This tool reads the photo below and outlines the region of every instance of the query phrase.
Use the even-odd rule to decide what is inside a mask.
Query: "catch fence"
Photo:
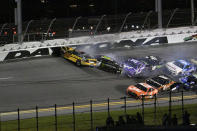
[[[93,17],[88,17],[66,18],[51,19],[31,20],[23,23],[23,41],[42,41],[51,39],[62,38],[68,38],[82,36],[88,36],[104,34],[126,32],[133,31],[150,30],[158,28],[157,18],[157,13],[153,11],[148,12],[134,13],[129,12],[128,14],[118,15],[105,15]],[[195,26],[197,22],[196,17],[193,25],[191,19],[191,11],[188,9],[179,9],[177,8],[173,10],[167,10],[163,11],[163,28],[168,28],[184,26],[191,26]],[[0,25],[0,44],[6,44],[13,43],[18,41],[17,36],[17,26],[14,25],[14,23],[7,23]],[[194,13],[196,14],[196,9]]]
[[[197,105],[196,101],[197,99],[197,95],[192,92],[182,92],[175,93],[173,92],[163,93],[163,95],[155,96],[153,99],[147,100],[144,99],[138,100],[128,97],[124,97],[116,99],[109,98],[105,100],[102,99],[98,100],[91,100],[88,102],[74,102],[70,104],[64,105],[55,105],[46,107],[36,106],[35,108],[23,109],[18,108],[17,110],[13,110],[9,112],[1,112],[1,121],[0,126],[1,131],[57,131],[93,131],[101,129],[106,127],[106,120],[110,115],[114,121],[114,126],[121,126],[116,124],[121,115],[126,123],[127,122],[126,117],[127,115],[132,116],[136,121],[136,115],[138,111],[141,115],[142,119],[145,126],[162,126],[162,118],[165,113],[168,113],[169,118],[173,118],[175,113],[178,120],[178,125],[182,125],[183,121],[183,116],[186,111],[190,113],[190,123],[197,124],[197,112],[196,114]],[[134,122],[129,124],[137,125],[138,124]],[[173,123],[170,121],[169,125]],[[193,105],[187,105],[191,103]]]

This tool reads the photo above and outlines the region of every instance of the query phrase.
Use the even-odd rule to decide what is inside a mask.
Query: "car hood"
[[[130,86],[129,85],[128,90],[138,95],[143,95],[145,93],[143,91],[139,89],[134,86]]]

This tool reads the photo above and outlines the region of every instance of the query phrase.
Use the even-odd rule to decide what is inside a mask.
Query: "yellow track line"
[[[56,110],[53,108],[55,107],[50,107],[52,108],[39,109],[38,111],[40,112],[38,113],[43,112],[48,112]],[[122,100],[123,101],[111,102],[110,101],[110,106],[120,105],[124,105],[124,101]],[[27,114],[34,113],[36,112],[35,108],[34,110],[28,110],[20,111],[20,114]],[[74,108],[71,106],[66,106],[64,107],[57,107],[57,110],[64,110],[69,109],[67,110],[71,110]],[[1,117],[2,116],[17,115],[18,112],[8,112],[6,113],[1,113]],[[96,104],[92,104],[93,107],[102,107],[107,106],[108,103],[100,103]],[[90,107],[90,104],[86,104],[88,105],[83,105],[75,106],[75,109],[79,109],[88,108]],[[127,100],[126,102],[127,104],[136,103],[141,103],[141,100]],[[184,99],[190,99],[197,98],[197,95],[192,95],[188,96],[184,96]],[[180,100],[183,98],[180,96],[176,96],[178,97],[171,97],[171,100]],[[159,98],[156,100],[163,101],[161,100],[165,101],[168,101],[169,99],[169,97],[164,97],[166,98]],[[147,100],[144,102],[151,102],[155,100],[153,99],[149,99],[151,100]]]

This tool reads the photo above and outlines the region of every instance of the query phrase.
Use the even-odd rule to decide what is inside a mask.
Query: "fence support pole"
[[[36,125],[37,131],[39,131],[39,126],[38,113],[38,106],[36,106]]]
[[[156,104],[157,100],[157,96],[155,94],[154,97],[154,122],[156,126],[156,118],[157,108]]]
[[[76,125],[75,121],[76,123],[75,116],[75,103],[73,101],[73,131],[75,131],[75,123]]]
[[[129,15],[131,15],[131,12],[129,12],[126,16],[120,28],[119,32],[120,34],[124,26]]]
[[[184,98],[183,89],[182,91],[182,117],[184,113]]]
[[[48,35],[51,28],[51,27],[56,20],[56,18],[55,18],[53,19],[52,19],[49,25],[48,30],[47,29],[46,35],[44,40],[46,40]]]
[[[171,98],[171,91],[170,89],[169,98],[169,125],[171,125],[171,118],[172,112],[171,114],[172,109],[171,111],[171,103],[172,105],[171,101],[172,103]]]
[[[178,8],[177,8],[173,10],[173,13],[172,13],[170,18],[167,24],[166,28],[168,28],[168,27],[171,22],[171,21],[173,18],[175,14],[178,10]]]
[[[57,128],[57,105],[55,104],[54,108],[55,106],[55,131],[59,130]]]
[[[18,131],[20,131],[20,111],[19,107],[17,111],[18,113]]]
[[[24,33],[22,37],[22,40],[21,41],[23,42],[27,32],[30,24],[34,21],[32,20],[30,20],[27,25]]]
[[[144,124],[144,97],[146,96],[142,95],[142,120]]]
[[[101,22],[106,15],[102,15],[98,23],[94,32],[94,35],[96,35],[96,33]]]
[[[0,34],[1,36],[4,29],[7,25],[7,23],[6,23],[4,24],[3,24],[0,31]]]
[[[0,115],[0,131],[3,131],[1,130],[2,126],[1,128],[2,125],[1,120],[1,112]]]
[[[146,16],[144,21],[143,26],[144,27],[147,22],[149,17],[153,11],[149,11]]]
[[[110,104],[109,106],[110,102],[109,97],[107,101],[108,103],[108,109],[107,107],[108,111],[108,118],[110,115]]]
[[[126,96],[124,96],[124,112],[126,116],[127,110],[127,105],[126,100]]]
[[[72,30],[69,37],[71,36],[72,38],[72,34],[76,25],[78,21],[81,17],[82,16],[80,16],[76,18],[72,28]]]
[[[91,124],[90,122],[91,126],[91,131],[93,131],[93,118],[92,105],[92,100],[90,100],[90,120]]]

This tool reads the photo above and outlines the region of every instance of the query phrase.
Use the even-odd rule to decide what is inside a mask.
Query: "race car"
[[[172,80],[168,77],[164,75],[159,75],[154,77],[144,80],[146,81],[144,82],[152,86],[157,89],[159,90],[157,91],[160,91],[169,90],[171,85],[175,83],[176,82]]]
[[[174,60],[176,61],[167,62],[165,66],[166,68],[166,73],[168,73],[168,72],[174,76],[181,76],[188,75],[196,71],[196,67],[192,64],[189,62],[185,60]]]
[[[121,73],[122,69],[120,65],[114,60],[111,58],[107,56],[97,56],[97,60],[99,61],[98,68],[109,72],[116,73]]]
[[[130,85],[127,89],[127,94],[132,97],[139,99],[142,99],[143,97],[148,99],[149,98],[153,98],[155,94],[156,96],[158,92],[158,90],[151,86],[146,83],[139,83],[135,85]]]
[[[123,65],[123,69],[122,73],[127,76],[130,77],[139,76],[145,68],[146,66],[144,63],[136,59],[130,58],[124,62]]]
[[[154,70],[158,69],[162,67],[164,62],[162,62],[160,57],[156,56],[151,56],[153,55],[149,56],[146,56],[142,58],[137,59],[145,63],[147,69],[148,68],[150,70]]]
[[[189,90],[195,88],[197,88],[197,74],[192,74],[194,75],[191,75],[179,78],[179,80],[184,86],[182,87],[186,90]]]
[[[61,50],[63,58],[64,58],[73,62],[78,66],[89,66],[93,67],[97,66],[98,62],[97,63],[97,59],[94,58],[84,52],[78,51],[70,47],[62,47]]]

